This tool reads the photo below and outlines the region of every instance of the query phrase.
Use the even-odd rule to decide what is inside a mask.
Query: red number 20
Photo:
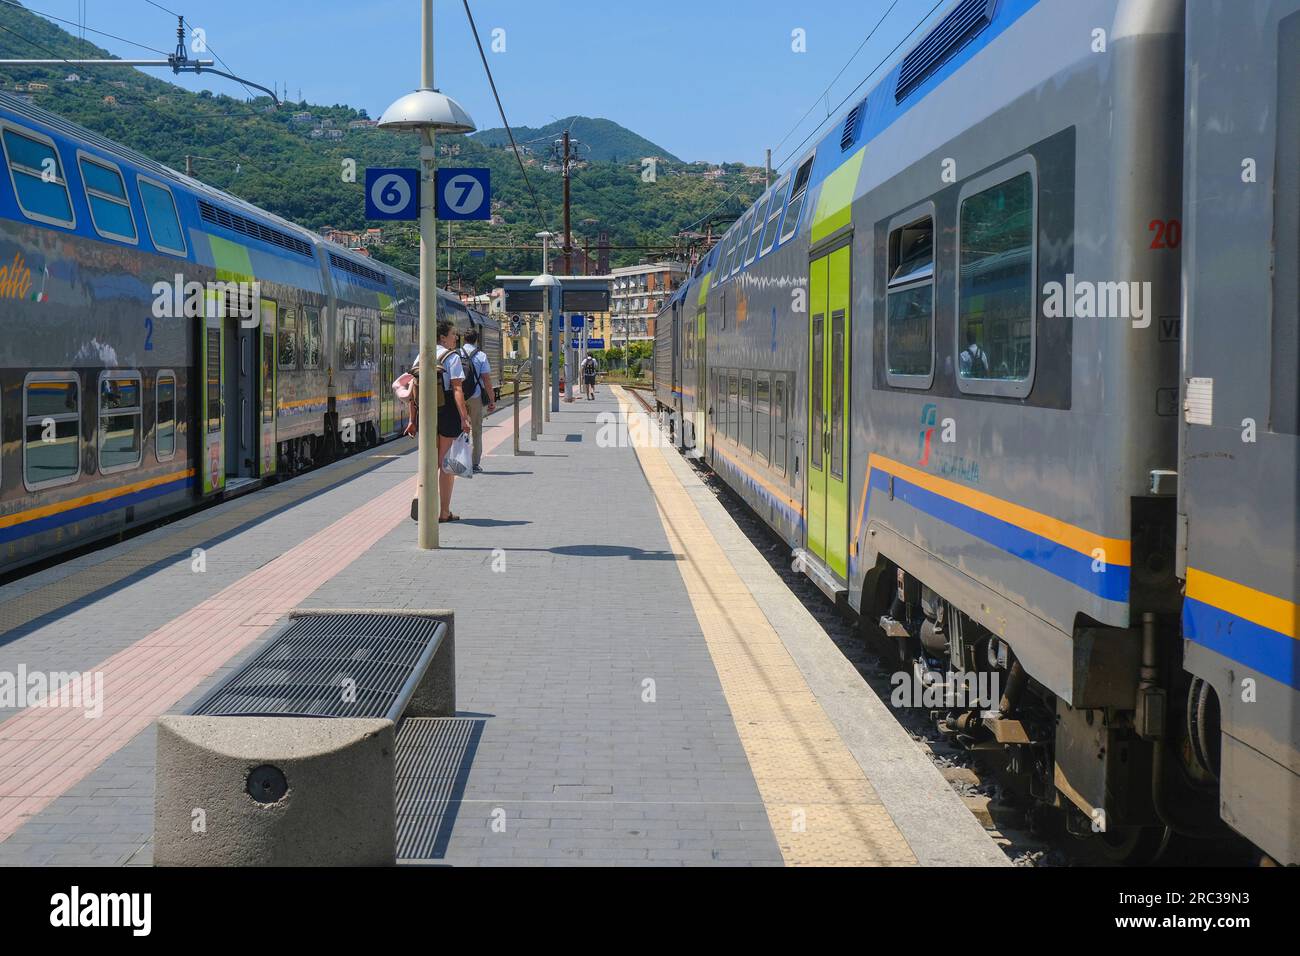
[[[1151,220],[1148,229],[1155,234],[1150,247],[1152,249],[1177,249],[1181,242],[1181,225],[1179,220],[1173,219],[1167,221],[1157,220]]]

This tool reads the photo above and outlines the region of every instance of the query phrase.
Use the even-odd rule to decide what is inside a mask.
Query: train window
[[[899,217],[890,232],[887,247],[887,296],[885,344],[888,384],[907,387],[929,388],[933,381],[934,351],[934,294],[933,215],[929,214],[916,218],[913,213]]]
[[[275,404],[276,380],[275,343],[274,333],[269,324],[263,326],[261,365],[262,382],[261,413],[263,423],[269,424],[274,421],[276,410]]]
[[[780,242],[785,242],[793,235],[797,228],[810,177],[813,158],[811,155],[799,166],[793,181],[791,191],[791,197],[788,204],[780,237]]]
[[[76,373],[38,372],[28,374],[24,384],[24,485],[31,490],[75,482],[80,474],[80,387]]]
[[[845,336],[845,311],[841,309],[832,313],[830,328],[831,366],[830,370],[831,384],[830,407],[830,474],[836,478],[842,478],[844,473],[844,380],[846,347]]]
[[[143,177],[137,179],[150,237],[156,249],[178,256],[186,256],[187,248],[172,192],[168,186]]]
[[[358,336],[358,354],[359,368],[369,368],[373,365],[374,359],[373,339],[371,333],[371,320],[367,318],[359,319]]]
[[[730,272],[734,275],[740,271],[744,263],[744,258],[750,226],[754,214],[752,210],[745,214],[737,228],[736,244]]]
[[[739,438],[741,446],[748,450],[753,450],[753,372],[744,370],[741,374],[740,410],[741,414],[740,434]]]
[[[142,393],[141,376],[137,372],[105,371],[99,377],[98,412],[98,456],[100,473],[109,473],[138,467],[142,459]]]
[[[769,372],[757,372],[755,379],[754,418],[754,442],[753,449],[756,456],[765,463],[769,461],[771,438],[771,377]]]
[[[98,233],[103,237],[130,243],[137,243],[137,232],[124,180],[117,167],[105,161],[79,153],[79,165],[93,225]]]
[[[344,330],[342,344],[341,366],[346,369],[353,369],[357,367],[357,321],[355,317],[349,316],[344,318]]]
[[[770,198],[767,202],[762,204],[755,210],[752,231],[749,237],[744,263],[747,267],[757,257],[763,231],[766,221],[766,210],[771,202]]]
[[[715,271],[715,285],[725,280],[729,273],[731,258],[735,243],[735,233],[734,229],[723,238],[723,248],[720,254]]]
[[[765,255],[772,249],[776,241],[782,211],[784,207],[786,189],[788,185],[788,179],[783,179],[777,186],[773,193],[772,205],[768,215],[766,227],[763,233],[760,255]]]
[[[321,314],[319,309],[309,307],[304,310],[304,320],[300,329],[303,339],[303,368],[316,369],[320,367],[322,347]]]
[[[957,342],[959,387],[962,391],[1018,395],[1028,394],[1033,365],[1035,286],[1035,180],[1032,157],[1026,156],[1012,165],[966,185],[959,200]]]
[[[159,373],[156,384],[155,456],[159,462],[172,459],[175,454],[176,396],[176,378],[172,372]]]
[[[824,433],[825,429],[824,416],[824,313],[819,313],[812,317],[812,337],[810,383],[811,403],[809,433],[809,464],[819,470],[823,468]]]
[[[297,315],[295,310],[280,305],[278,312],[278,339],[277,362],[278,368],[284,370],[296,369],[297,365],[298,346],[297,341]]]
[[[20,133],[16,129],[5,127],[1,137],[11,180],[19,206],[28,219],[70,227],[75,226],[75,217],[59,155],[52,139],[29,132]]]
[[[785,374],[775,376],[773,383],[773,436],[772,465],[780,474],[785,474],[787,466],[787,410],[786,403],[788,392]]]
[[[728,436],[734,441],[738,439],[740,427],[739,402],[739,379],[737,370],[728,370],[728,421],[729,425]]]

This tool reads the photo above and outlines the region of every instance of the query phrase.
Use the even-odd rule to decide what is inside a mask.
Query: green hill
[[[0,68],[0,89],[13,92],[17,84],[41,83],[49,88],[27,92],[36,104],[184,171],[187,156],[192,156],[195,177],[309,228],[364,229],[364,171],[367,166],[416,166],[418,154],[415,136],[347,126],[367,115],[346,105],[286,104],[276,111],[267,97],[249,100],[206,92],[192,93],[132,67],[70,67],[57,68]],[[735,218],[762,189],[748,182],[754,171],[739,164],[725,166],[722,178],[706,179],[702,167],[665,166],[654,183],[642,181],[641,155],[671,156],[624,129],[625,137],[609,137],[607,144],[641,142],[650,148],[630,148],[618,164],[598,161],[573,173],[571,221],[577,249],[604,230],[614,247],[671,244],[682,228],[705,215]],[[477,137],[447,136],[437,141],[449,153],[438,160],[451,166],[485,166],[491,169],[494,207],[502,222],[456,224],[450,282],[444,248],[439,247],[439,282],[486,290],[495,274],[537,271],[541,263],[537,251],[522,249],[543,226],[557,232],[561,229],[562,176],[543,170],[543,157],[528,157],[529,173],[543,213],[539,216],[511,151],[487,145]],[[0,5],[0,58],[108,57],[43,18],[6,3]],[[412,272],[418,270],[418,239],[413,222],[385,226],[385,244],[373,250],[376,257]],[[611,253],[612,265],[630,264],[651,253],[630,249]],[[342,173],[348,160],[356,162],[356,182],[346,182]],[[327,123],[341,133],[313,132]],[[259,79],[258,64],[250,63],[250,79]],[[309,122],[293,115],[310,112]]]
[[[608,119],[571,116],[539,128],[523,127],[513,129],[516,143],[528,146],[536,155],[547,156],[553,143],[561,137],[566,128],[579,145],[574,147],[573,153],[577,158],[594,162],[629,163],[647,157],[657,157],[679,165],[682,161],[661,147]],[[492,128],[473,134],[472,138],[484,145],[509,148],[509,138],[504,128]]]

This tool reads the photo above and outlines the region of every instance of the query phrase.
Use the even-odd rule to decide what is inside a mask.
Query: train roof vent
[[[963,0],[941,20],[904,58],[898,77],[896,89],[896,101],[901,101],[952,57],[955,53],[976,36],[991,22],[997,0]]]
[[[275,229],[204,200],[199,199],[200,217],[207,223],[218,225],[247,236],[267,242],[308,258],[312,258],[312,248],[309,243],[288,233]]]
[[[840,147],[842,152],[847,151],[854,143],[860,130],[861,124],[867,101],[864,99],[851,109],[845,118],[840,137]]]
[[[353,275],[365,278],[373,282],[383,285],[387,284],[387,278],[383,272],[334,253],[330,253],[330,260],[333,265],[340,269]]]

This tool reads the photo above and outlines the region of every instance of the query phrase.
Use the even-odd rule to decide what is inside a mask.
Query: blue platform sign
[[[367,220],[416,220],[419,216],[419,173],[418,169],[398,168],[366,168],[365,216]]]
[[[584,315],[572,315],[570,318],[572,329],[576,331],[581,330],[584,326]]]
[[[443,168],[436,171],[437,218],[441,220],[488,220],[491,216],[490,170],[486,168]]]
[[[603,350],[605,347],[605,343],[603,338],[589,338],[587,346],[589,350]]]

